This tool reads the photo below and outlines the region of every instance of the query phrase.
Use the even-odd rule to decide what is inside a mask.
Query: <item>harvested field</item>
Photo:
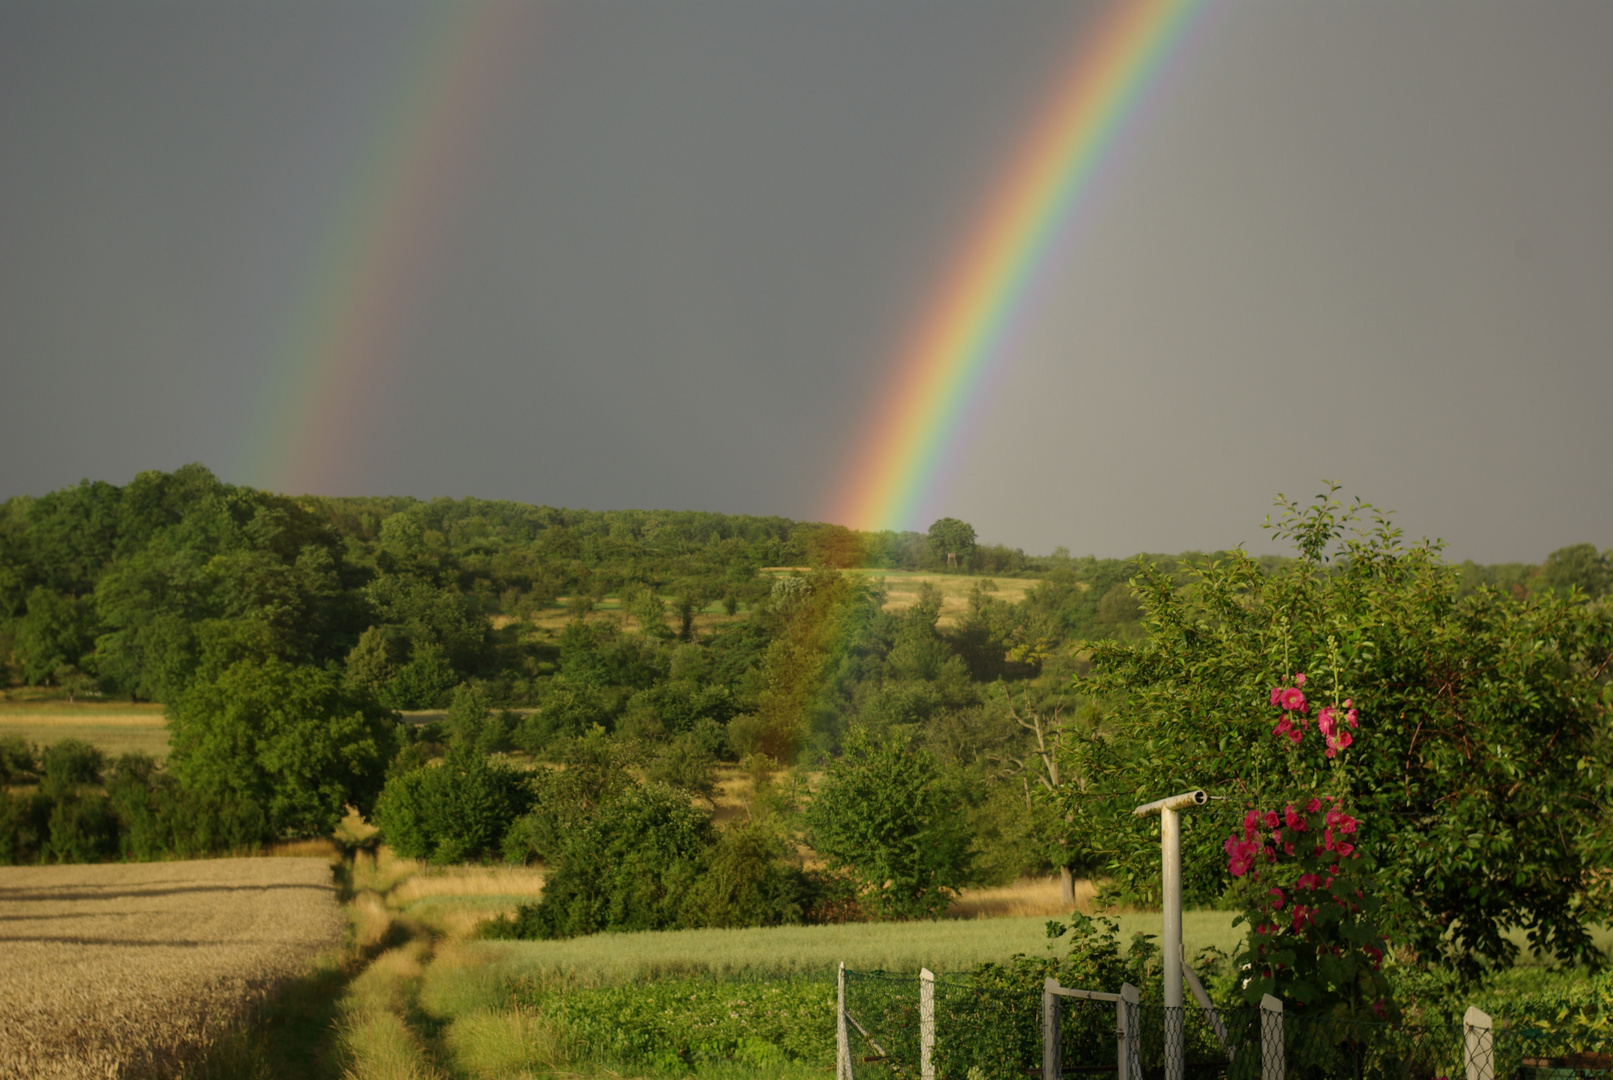
[[[175,862],[0,868],[0,1000],[6,1003],[0,1038],[0,1077],[129,1077],[169,1074],[276,986],[305,972],[314,954],[340,944],[346,921],[338,905],[329,861],[311,858],[244,858]]]
[[[31,743],[48,745],[70,737],[88,742],[114,758],[124,753],[139,752],[161,759],[168,754],[168,730],[162,705],[131,705],[127,703],[6,702],[0,705],[0,736],[15,735]]]

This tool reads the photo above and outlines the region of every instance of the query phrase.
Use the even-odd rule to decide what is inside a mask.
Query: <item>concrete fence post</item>
[[[934,997],[935,977],[933,972],[926,968],[922,968],[920,974],[920,1022],[919,1026],[920,1046],[920,1072],[921,1080],[935,1080],[935,1072],[933,1062],[933,1051],[936,1033]]]
[[[1285,1070],[1285,1056],[1283,1022],[1283,1003],[1277,998],[1269,994],[1263,995],[1260,1005],[1261,1053],[1262,1065],[1261,1074],[1262,1080],[1284,1080]]]
[[[1142,1071],[1140,1065],[1140,989],[1129,983],[1123,983],[1117,1003],[1117,1080],[1142,1080]]]
[[[851,1053],[847,1025],[845,967],[842,961],[839,965],[837,984],[836,1049],[836,1080],[854,1080],[851,1061]]]
[[[1495,1063],[1494,1056],[1493,1023],[1491,1016],[1476,1007],[1470,1006],[1464,1017],[1465,1034],[1464,1049],[1466,1080],[1495,1080]]]

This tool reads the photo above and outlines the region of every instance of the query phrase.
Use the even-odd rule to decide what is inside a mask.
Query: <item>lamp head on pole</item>
[[[1136,807],[1133,812],[1134,816],[1141,817],[1159,813],[1164,810],[1176,811],[1206,804],[1210,798],[1204,790],[1200,789],[1172,796]]]

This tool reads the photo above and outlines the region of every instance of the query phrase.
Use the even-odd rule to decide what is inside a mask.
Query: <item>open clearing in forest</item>
[[[128,752],[142,752],[159,759],[166,758],[168,751],[168,732],[163,705],[110,702],[21,701],[0,703],[0,736],[15,735],[31,743],[46,745],[71,737],[90,743],[114,758]]]
[[[168,1075],[283,981],[303,974],[315,954],[339,945],[347,922],[338,904],[329,860],[310,858],[239,858],[212,860],[0,868],[0,1000],[5,1002],[5,1024],[0,1030],[0,1077]]]

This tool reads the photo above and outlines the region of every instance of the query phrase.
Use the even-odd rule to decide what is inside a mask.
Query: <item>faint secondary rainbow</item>
[[[357,146],[346,189],[339,195],[302,303],[250,427],[247,471],[252,481],[289,493],[328,489],[354,477],[353,461],[370,437],[371,401],[386,384],[387,368],[409,326],[409,310],[461,184],[484,117],[510,57],[522,8],[516,0],[471,0],[467,3],[428,5],[369,136]]]
[[[859,529],[914,528],[941,478],[950,445],[957,437],[984,378],[999,358],[1002,344],[1068,218],[1080,204],[1138,104],[1208,0],[1119,0],[1091,35],[1084,35],[1075,57],[954,258],[902,354],[860,452],[854,456],[840,506],[828,518]]]

